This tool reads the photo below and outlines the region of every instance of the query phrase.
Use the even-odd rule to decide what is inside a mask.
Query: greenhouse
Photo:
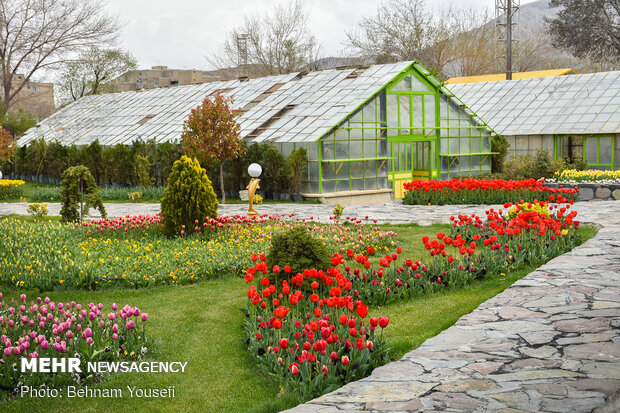
[[[535,154],[538,149],[545,149],[556,159],[560,157],[573,162],[577,159],[584,161],[586,169],[620,170],[620,71],[566,76],[481,83],[451,84],[450,89],[487,121],[497,131],[510,143],[509,155]]]
[[[403,196],[403,183],[413,178],[428,179],[446,179],[463,175],[474,175],[491,171],[490,138],[495,132],[480,118],[419,63],[415,61],[365,67],[348,67],[328,70],[231,81],[84,97],[54,114],[26,133],[18,142],[21,146],[40,138],[68,145],[85,145],[97,140],[102,145],[128,144],[135,140],[178,141],[190,110],[200,104],[204,98],[218,93],[234,96],[234,107],[241,109],[241,136],[248,145],[259,142],[272,142],[284,156],[300,147],[306,147],[308,154],[307,175],[301,189],[305,196],[318,198],[376,194],[378,200]]]

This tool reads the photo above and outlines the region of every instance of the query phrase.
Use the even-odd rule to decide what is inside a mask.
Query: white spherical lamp
[[[248,173],[252,178],[256,178],[260,176],[262,172],[262,167],[257,163],[253,163],[249,165],[248,169]]]

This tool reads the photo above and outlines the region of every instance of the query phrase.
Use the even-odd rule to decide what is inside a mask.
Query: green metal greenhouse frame
[[[449,179],[457,176],[482,174],[491,171],[491,136],[495,133],[491,128],[418,62],[414,62],[373,95],[362,103],[336,126],[320,137],[317,143],[294,144],[308,148],[308,177],[304,190],[309,193],[326,193],[346,191],[392,188],[397,198],[403,197],[403,183],[415,179]],[[290,149],[279,148],[285,155],[292,150],[292,145]]]

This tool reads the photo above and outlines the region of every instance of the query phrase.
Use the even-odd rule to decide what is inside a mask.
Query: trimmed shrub
[[[81,222],[83,215],[88,214],[90,207],[98,208],[103,218],[107,215],[102,201],[98,193],[99,189],[94,178],[87,167],[83,165],[67,168],[63,173],[61,187],[61,199],[62,205],[60,213],[63,222]]]
[[[136,155],[134,158],[134,174],[137,185],[144,187],[149,187],[153,185],[154,179],[150,175],[151,163],[148,157],[143,155]]]
[[[165,230],[168,235],[183,233],[184,234],[193,232],[196,225],[195,221],[203,223],[206,217],[216,218],[219,205],[211,183],[204,168],[202,168],[197,160],[184,156],[175,162],[168,178],[168,185],[165,189],[161,203],[161,211],[165,221]]]
[[[271,247],[266,262],[270,270],[276,265],[280,266],[282,270],[285,265],[289,265],[293,275],[306,269],[311,269],[324,270],[329,268],[331,257],[327,249],[319,239],[313,238],[311,233],[307,230],[305,226],[296,226],[290,230],[273,236],[271,243]]]

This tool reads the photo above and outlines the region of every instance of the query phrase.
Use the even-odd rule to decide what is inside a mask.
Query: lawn
[[[158,411],[277,411],[294,405],[296,401],[280,395],[278,385],[261,375],[242,340],[244,316],[242,310],[247,307],[246,284],[241,278],[226,278],[181,286],[163,286],[137,290],[63,291],[47,294],[54,300],[103,303],[107,308],[112,302],[137,306],[149,313],[149,335],[152,342],[149,360],[166,361],[188,361],[186,374],[119,374],[107,378],[99,386],[107,388],[123,388],[127,385],[152,388],[176,387],[176,398],[147,400],[133,398],[113,399],[29,399],[0,402],[0,409],[7,412],[44,411],[107,411],[122,409],[128,412],[149,410]],[[372,306],[370,315],[383,315],[391,318],[390,325],[385,334],[391,357],[397,359],[407,352],[451,325],[459,318],[531,271],[531,267],[525,267],[506,276],[490,277],[459,290],[446,289],[432,295],[380,307]],[[408,226],[382,226],[382,230],[398,232],[398,244],[403,247],[403,257],[426,257],[423,245],[419,241],[421,237],[439,231],[449,232],[448,225],[434,225],[430,227]],[[582,227],[577,231],[585,240],[597,232],[593,227]],[[15,297],[20,293],[4,291],[5,297]],[[28,296],[45,295],[33,290]]]

